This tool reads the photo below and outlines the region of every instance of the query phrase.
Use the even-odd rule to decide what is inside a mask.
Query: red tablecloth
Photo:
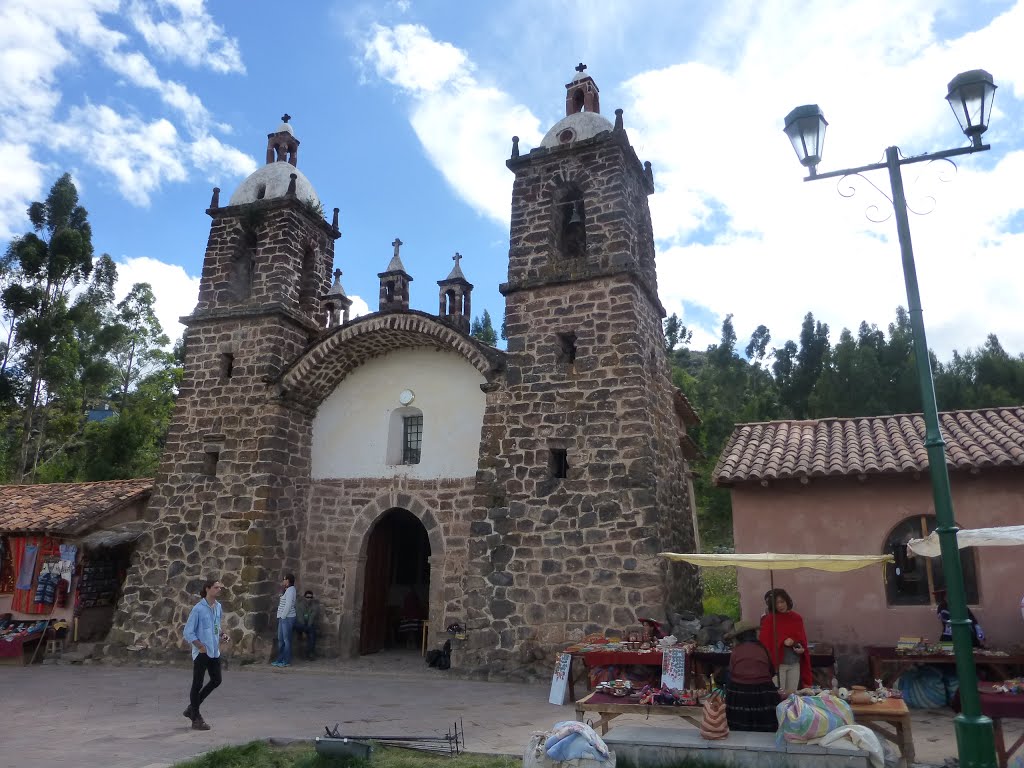
[[[1024,695],[987,692],[981,691],[980,696],[982,713],[991,718],[1007,718],[1024,719]]]
[[[594,651],[578,654],[587,667],[635,665],[662,666],[662,653],[659,649],[651,651]]]
[[[39,633],[16,638],[12,641],[0,640],[0,658],[4,658],[17,657],[24,652],[24,643],[40,639],[42,635]]]

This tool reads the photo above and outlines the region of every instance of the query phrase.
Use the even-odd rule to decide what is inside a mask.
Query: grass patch
[[[197,758],[176,764],[174,768],[443,768],[516,768],[521,765],[521,758],[471,753],[453,757],[404,749],[376,747],[369,762],[347,757],[324,757],[317,755],[312,744],[305,744],[276,747],[260,741],[244,745],[220,748]]]
[[[737,581],[737,569],[733,567],[707,567],[700,569],[700,576],[703,588],[703,609],[705,614],[719,614],[728,616],[735,621],[740,620],[740,602]]]

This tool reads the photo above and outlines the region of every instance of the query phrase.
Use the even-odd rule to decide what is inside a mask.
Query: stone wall
[[[362,606],[362,585],[367,543],[373,527],[382,515],[395,507],[409,511],[425,525],[431,546],[430,565],[429,623],[432,644],[439,644],[445,628],[452,623],[464,621],[463,599],[466,587],[467,547],[470,511],[473,499],[474,479],[409,480],[404,478],[376,479],[316,480],[311,485],[302,549],[301,584],[314,590],[320,599],[323,611],[321,648],[328,654],[348,657],[358,653]]]
[[[638,617],[665,618],[668,609],[696,608],[700,596],[692,570],[672,571],[657,554],[668,548],[693,551],[694,534],[661,324],[664,312],[657,298],[653,238],[646,196],[653,190],[623,131],[613,131],[569,147],[535,151],[507,163],[514,173],[509,278],[505,286],[508,357],[504,380],[489,392],[481,445],[481,462],[470,528],[470,572],[466,602],[469,640],[458,661],[485,674],[545,674],[553,647],[593,632],[616,633],[639,628]],[[559,252],[560,204],[566,195],[580,201],[586,223],[586,251],[579,257]],[[558,477],[562,451],[569,466],[565,477]]]
[[[263,204],[215,210],[201,281],[199,306],[187,321],[185,370],[153,494],[145,513],[152,530],[136,550],[109,640],[113,646],[144,644],[158,653],[183,647],[181,628],[205,578],[219,578],[227,588],[221,598],[225,611],[224,627],[232,639],[236,655],[260,657],[268,652],[278,584],[284,571],[298,569],[309,476],[311,413],[279,398],[270,384],[307,345],[318,329],[313,314],[318,311],[299,290],[303,264],[309,264],[309,247],[317,247],[325,266],[333,261],[333,240],[323,222],[310,215],[297,201],[269,201]],[[252,293],[244,300],[233,299],[228,289],[240,239],[247,227],[256,231]],[[289,286],[276,283],[285,279],[295,281]]]

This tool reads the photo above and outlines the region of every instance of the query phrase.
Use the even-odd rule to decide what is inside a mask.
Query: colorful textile
[[[812,740],[821,738],[831,731],[843,725],[850,725],[854,723],[854,716],[848,704],[832,695],[810,696],[800,696],[793,694],[777,705],[776,714],[779,725],[775,742],[780,746],[786,743],[807,743]]]
[[[773,664],[778,668],[784,660],[785,639],[790,638],[804,647],[805,651],[800,655],[800,687],[809,687],[813,682],[807,636],[802,617],[792,609],[784,612],[773,612],[765,614],[761,619],[759,639],[768,650]]]
[[[21,554],[20,566],[18,569],[18,576],[16,585],[16,589],[23,590],[31,589],[35,574],[36,562],[39,546],[32,544],[26,544]]]
[[[18,613],[38,614],[49,613],[49,605],[34,602],[35,590],[35,577],[39,572],[43,562],[48,558],[56,557],[58,551],[57,542],[51,538],[41,537],[11,537],[9,541],[16,571],[20,574],[23,568],[25,550],[30,546],[36,548],[36,552],[30,585],[28,589],[16,588],[11,601],[11,611]]]

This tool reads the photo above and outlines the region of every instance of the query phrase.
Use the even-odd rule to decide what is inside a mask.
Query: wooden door
[[[371,532],[368,544],[363,587],[363,599],[360,634],[360,654],[376,653],[385,647],[388,637],[387,610],[387,600],[391,574],[392,536],[391,526],[387,525],[385,521],[380,521]]]

